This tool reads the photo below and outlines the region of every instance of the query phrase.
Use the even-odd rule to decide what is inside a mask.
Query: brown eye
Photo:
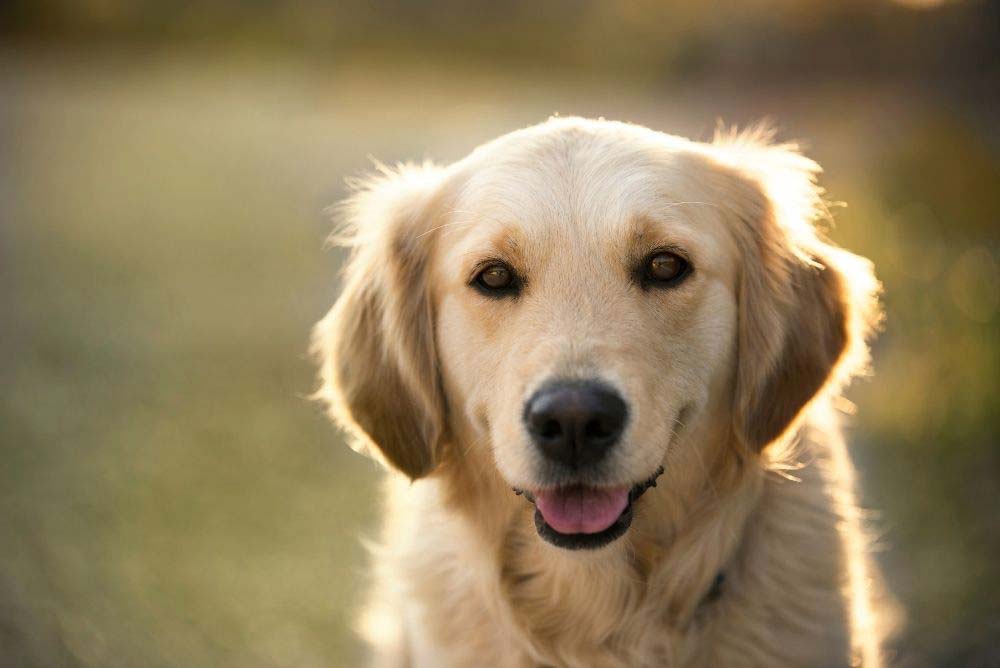
[[[654,254],[646,262],[644,277],[647,281],[663,284],[671,284],[686,276],[689,270],[689,263],[682,257],[672,252],[662,251]]]
[[[484,268],[475,278],[475,284],[482,290],[493,293],[509,293],[516,289],[516,280],[515,275],[512,269],[504,264],[500,263],[494,263]]]

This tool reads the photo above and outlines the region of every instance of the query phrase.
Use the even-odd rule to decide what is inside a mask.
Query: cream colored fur
[[[580,119],[552,119],[484,145],[452,166],[399,166],[362,183],[346,206],[343,242],[353,247],[342,297],[314,333],[324,377],[320,395],[363,450],[387,463],[385,526],[375,557],[375,586],[360,625],[379,666],[878,666],[883,625],[874,606],[875,579],[854,497],[854,477],[834,408],[844,384],[867,365],[866,338],[877,321],[876,284],[869,262],[825,242],[813,227],[823,210],[815,178],[819,168],[790,145],[773,145],[767,132],[723,133],[705,145],[631,125]],[[540,457],[521,425],[522,406],[534,389],[551,377],[601,378],[623,394],[632,415],[622,441],[612,452],[604,485],[632,485],[665,467],[659,485],[636,502],[634,523],[624,537],[597,551],[567,551],[543,542],[534,531],[532,506],[510,488],[538,488]],[[642,290],[629,272],[645,253],[663,246],[683,249],[695,266],[690,278],[673,290]],[[483,260],[503,259],[525,278],[518,299],[487,299],[468,285]],[[708,595],[719,572],[726,576],[719,596]]]

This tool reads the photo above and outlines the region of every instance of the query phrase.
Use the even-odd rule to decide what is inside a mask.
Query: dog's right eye
[[[642,272],[642,281],[648,285],[662,287],[671,287],[681,282],[690,274],[691,267],[688,261],[677,253],[667,250],[662,250],[654,253],[646,259]]]
[[[472,284],[482,292],[487,293],[491,296],[502,296],[515,293],[517,289],[517,278],[513,270],[504,263],[496,262],[484,267],[476,276]]]

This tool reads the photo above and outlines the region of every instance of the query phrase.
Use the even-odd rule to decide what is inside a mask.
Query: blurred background
[[[718,120],[739,125],[768,117],[826,168],[823,184],[837,207],[834,240],[874,260],[885,286],[886,328],[875,349],[876,377],[850,392],[859,409],[850,434],[887,581],[907,611],[908,624],[891,647],[899,666],[1000,666],[1000,337],[998,331],[1000,268],[1000,2],[753,0],[717,4],[634,0],[525,2],[431,0],[245,1],[7,0],[0,9],[0,666],[350,666],[364,655],[349,626],[366,579],[361,537],[375,535],[377,467],[346,448],[309,395],[315,372],[306,352],[310,327],[335,299],[340,252],[322,250],[330,226],[323,209],[344,195],[343,181],[382,161],[459,158],[480,142],[559,112],[625,120],[708,140]]]

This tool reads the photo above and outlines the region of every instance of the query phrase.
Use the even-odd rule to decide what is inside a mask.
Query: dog
[[[869,537],[855,503],[855,477],[839,426],[842,389],[869,366],[869,338],[879,325],[878,284],[869,261],[831,244],[815,226],[827,214],[816,176],[821,169],[792,145],[775,143],[770,129],[719,130],[711,143],[694,142],[631,124],[576,118],[556,118],[490,141],[452,165],[398,165],[361,181],[344,206],[340,242],[351,248],[342,294],[314,331],[313,346],[322,369],[319,396],[355,445],[387,466],[385,528],[374,553],[374,587],[360,626],[379,666],[878,666],[883,636]]]

